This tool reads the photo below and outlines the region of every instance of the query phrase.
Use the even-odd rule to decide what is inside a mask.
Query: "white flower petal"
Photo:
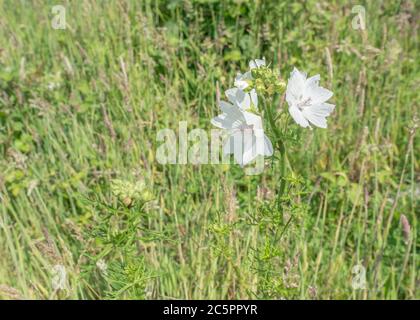
[[[225,94],[229,101],[230,102],[234,104],[236,101],[236,96],[238,89],[239,88],[231,88],[227,90],[226,89]]]
[[[242,167],[248,164],[254,160],[259,154],[264,156],[264,139],[259,138],[255,137],[254,132],[250,129],[241,131],[237,130],[231,133],[231,134],[225,142],[223,149],[224,154],[233,154],[236,163]]]
[[[243,79],[246,80],[251,80],[253,79],[252,74],[252,72],[250,71],[248,71],[243,74]]]
[[[234,151],[234,136],[233,134],[229,136],[228,136],[225,141],[223,148],[223,153],[226,154],[232,154]]]
[[[242,166],[245,166],[253,161],[258,155],[254,150],[254,149],[252,146],[250,149],[246,150],[244,154],[243,153],[242,162]]]
[[[255,89],[252,89],[249,94],[250,94],[251,101],[253,105],[257,110],[258,106],[258,97]]]
[[[221,129],[225,129],[230,130],[234,128],[234,123],[235,123],[231,117],[230,119],[226,113],[217,116],[211,120],[212,125],[213,125]]]
[[[315,86],[319,86],[320,76],[318,73],[317,75],[315,75],[311,77],[306,80],[306,87]]]
[[[302,112],[302,113],[306,119],[307,119],[314,125],[321,128],[327,128],[327,122],[325,117],[317,115],[310,110],[310,108],[305,108]]]
[[[290,106],[295,104],[301,99],[304,92],[306,81],[306,74],[300,72],[298,69],[294,68],[290,75],[286,90],[286,100]]]
[[[273,146],[269,138],[265,135],[264,136],[264,156],[272,156],[274,151],[273,150]]]
[[[224,145],[223,150],[224,154],[233,154],[236,163],[240,165],[242,167],[244,164],[244,145],[243,141],[244,137],[242,131],[235,131],[229,136]]]
[[[236,93],[236,103],[241,109],[246,110],[250,108],[251,106],[251,102],[250,95],[242,90],[238,89]]]
[[[258,154],[257,150],[256,141],[257,140],[254,136],[251,130],[245,130],[244,133],[243,138],[244,144],[243,142],[244,148],[242,158],[242,164],[243,166],[248,164],[254,160]]]
[[[223,113],[212,119],[211,122],[213,125],[219,128],[230,130],[237,128],[246,122],[242,112],[239,108],[229,103],[224,101],[220,101],[220,107]]]
[[[238,74],[236,78],[235,77],[234,86],[242,90],[244,90],[248,85],[248,83],[243,79],[242,74]]]
[[[241,166],[243,166],[244,143],[244,139],[243,132],[241,131],[237,131],[232,135],[230,143],[230,153],[233,153],[235,161]]]
[[[292,105],[293,106],[289,106],[289,112],[296,123],[305,128],[309,126],[309,122],[307,120],[303,115],[301,111],[296,106]]]
[[[253,127],[254,132],[256,136],[261,135],[261,131],[263,134],[263,130],[262,121],[261,117],[253,113],[248,112],[244,112],[243,114],[245,121],[247,125],[252,125]]]
[[[256,59],[255,61],[258,67],[264,66],[266,65],[266,61],[264,56],[262,59]]]
[[[265,149],[266,145],[265,140],[266,137],[263,131],[262,134],[257,136],[258,135],[255,135],[254,144],[256,154],[264,156],[265,154]]]
[[[335,105],[327,103],[321,103],[323,104],[314,105],[309,107],[308,109],[310,109],[312,113],[317,114],[317,115],[326,117],[329,116],[334,109],[335,107]]]
[[[239,89],[243,90],[249,86],[247,80],[251,80],[252,79],[252,75],[250,71],[247,72],[243,74],[239,73],[238,73],[236,77],[233,85]]]
[[[302,113],[306,119],[307,119],[314,125],[321,128],[327,128],[327,121],[326,119],[334,109],[335,106],[331,104],[325,103],[322,104],[308,107],[303,109]]]
[[[314,104],[313,105],[325,102],[332,97],[333,93],[333,92],[318,85],[319,80],[319,76],[316,80],[316,76],[314,76],[307,80],[305,88],[304,95],[305,97],[310,98],[311,104]]]
[[[220,107],[223,112],[227,114],[228,114],[228,116],[236,120],[240,120],[241,122],[245,123],[245,118],[241,109],[236,106],[224,101],[220,101]]]
[[[222,111],[226,113],[231,112],[233,112],[234,109],[233,108],[234,106],[232,104],[222,100],[221,102],[220,100],[219,106]]]
[[[254,59],[249,62],[249,66],[251,70],[255,68],[260,68],[258,67],[264,66],[266,65],[265,58],[261,59]]]

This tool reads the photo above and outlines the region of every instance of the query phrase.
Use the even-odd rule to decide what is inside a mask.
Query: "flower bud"
[[[271,96],[277,93],[282,94],[286,86],[284,81],[280,79],[279,73],[276,71],[268,68],[264,66],[260,66],[262,67],[252,69],[251,73],[254,79],[253,84],[254,85],[250,85],[250,90],[254,88],[256,89],[258,93],[265,95]]]
[[[118,179],[111,180],[111,191],[115,197],[117,197],[125,206],[129,207],[133,206],[135,202],[140,202],[140,203],[149,201],[153,199],[153,195],[151,191],[147,188],[144,181],[138,181],[135,183]]]

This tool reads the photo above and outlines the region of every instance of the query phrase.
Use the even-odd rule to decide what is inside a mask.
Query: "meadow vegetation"
[[[131,1],[60,1],[66,10],[66,30],[52,29],[52,8],[57,1],[24,1],[0,0],[0,298],[11,299],[419,299],[418,217],[420,212],[419,111],[420,66],[418,26],[420,7],[419,1],[283,1],[211,0]],[[264,56],[286,81],[294,66],[321,77],[322,85],[334,92],[332,101],[336,106],[326,129],[305,130],[292,123],[283,129],[291,171],[283,176],[279,170],[280,155],[268,158],[262,175],[247,176],[239,165],[161,165],[156,160],[156,133],[165,127],[177,130],[179,121],[188,121],[188,128],[212,129],[210,119],[219,113],[218,100],[231,85],[237,72],[246,69],[250,59]],[[366,15],[366,30],[353,28],[354,5],[363,5]],[[61,288],[54,286],[58,265],[66,270]],[[351,285],[366,272],[366,288],[356,289]],[[287,187],[281,198],[275,197],[279,180]],[[279,110],[288,106],[281,95],[274,100]]]

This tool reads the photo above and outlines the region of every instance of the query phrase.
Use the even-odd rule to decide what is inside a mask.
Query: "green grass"
[[[419,299],[418,227],[420,188],[419,138],[415,129],[419,124],[419,3],[415,1],[361,1],[366,9],[366,31],[352,29],[352,7],[360,3],[345,1],[159,1],[61,1],[66,8],[67,29],[53,30],[51,8],[57,1],[0,1],[0,9],[0,297],[36,299],[162,298],[217,299],[259,298],[278,299]],[[278,181],[277,159],[269,159],[263,175],[247,177],[239,166],[203,165],[161,165],[156,161],[157,131],[164,128],[178,129],[178,121],[188,121],[188,128],[211,129],[210,119],[217,114],[216,93],[232,86],[236,72],[246,70],[249,59],[265,56],[286,80],[294,65],[311,74],[321,73],[321,84],[333,91],[336,108],[329,120],[329,129],[302,130],[292,123],[288,127],[299,136],[299,143],[290,143],[288,153],[295,175],[286,177],[289,187],[279,209],[273,205]],[[144,180],[156,198],[152,203],[125,208],[109,190],[112,178],[130,181]],[[68,272],[67,289],[56,291],[51,285],[52,267],[62,263]],[[366,269],[367,290],[352,290],[352,268],[361,263]],[[400,220],[403,214],[411,224],[411,235],[405,240]],[[100,272],[95,264],[101,258],[109,265],[106,274]]]

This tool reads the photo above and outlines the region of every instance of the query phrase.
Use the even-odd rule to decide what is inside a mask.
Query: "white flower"
[[[245,110],[249,110],[253,104],[256,110],[258,106],[258,98],[255,89],[252,89],[249,93],[244,91],[244,90],[237,88],[232,88],[227,90],[226,90],[225,94],[230,102],[237,105],[242,109]]]
[[[223,148],[224,154],[233,154],[236,161],[240,166],[244,166],[251,162],[259,156],[271,156],[273,153],[273,148],[270,140],[264,133],[261,117],[253,113],[245,111],[239,107],[237,103],[232,104],[221,100],[220,107],[223,113],[211,120],[212,124],[219,128],[227,130],[228,135]]]
[[[251,70],[255,68],[260,68],[258,67],[265,66],[266,64],[265,57],[262,58],[264,59],[256,59],[252,60],[249,62],[249,66]]]
[[[230,102],[235,103],[233,102],[235,99],[239,106],[244,110],[250,109],[252,104],[257,110],[258,106],[258,99],[257,94],[255,89],[250,90],[250,92],[243,91],[249,86],[249,81],[253,79],[252,76],[251,71],[247,71],[245,74],[238,73],[235,79],[234,86],[237,88],[233,88],[226,91],[226,95],[227,95]],[[250,70],[261,67],[261,66],[265,66],[265,58],[261,59],[255,59],[250,61],[249,64]]]
[[[241,90],[245,90],[249,85],[249,80],[250,80],[254,79],[252,77],[251,71],[248,71],[243,74],[239,73],[238,73],[235,79],[234,84],[235,87]]]
[[[319,85],[320,75],[316,75],[307,79],[307,75],[295,68],[291,73],[287,86],[286,93],[286,99],[289,105],[289,111],[296,123],[303,127],[310,127],[310,123],[318,127],[323,128],[327,128],[327,121],[326,119],[334,109],[335,105],[327,103],[326,102],[334,93],[320,86]]]

